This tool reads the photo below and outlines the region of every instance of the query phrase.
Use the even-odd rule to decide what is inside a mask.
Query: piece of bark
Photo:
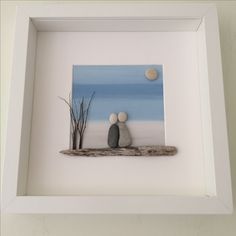
[[[173,146],[140,146],[138,147],[115,148],[87,148],[74,150],[68,149],[70,150],[64,150],[60,151],[60,153],[65,154],[71,156],[96,157],[111,156],[142,156],[146,157],[151,156],[172,156],[176,154],[177,152],[177,148]]]

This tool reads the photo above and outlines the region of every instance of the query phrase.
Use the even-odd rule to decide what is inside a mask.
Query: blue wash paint
[[[93,92],[95,92],[95,96],[92,102],[89,114],[89,120],[108,120],[109,114],[112,112],[118,112],[123,111],[127,112],[129,116],[129,120],[152,121],[156,120],[160,121],[164,121],[163,87],[163,73],[161,65],[102,65],[74,65],[73,68],[72,95],[72,101],[78,102],[83,96],[87,102]],[[154,68],[158,71],[159,75],[158,79],[153,81],[146,79],[145,72],[148,68]]]

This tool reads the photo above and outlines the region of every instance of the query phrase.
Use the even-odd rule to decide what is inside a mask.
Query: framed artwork
[[[152,3],[116,4],[91,4],[40,6],[23,6],[18,9],[12,78],[12,82],[3,184],[3,209],[9,213],[45,213],[110,214],[229,214],[233,209],[222,74],[218,23],[216,7],[210,4],[164,4]]]

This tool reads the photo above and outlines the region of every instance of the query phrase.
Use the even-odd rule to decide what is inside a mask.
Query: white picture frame
[[[226,119],[225,114],[224,95],[217,11],[214,5],[208,4],[168,4],[146,3],[130,3],[126,4],[116,3],[112,4],[104,3],[86,4],[42,6],[23,6],[18,8],[12,76],[12,83],[7,136],[6,155],[3,180],[3,209],[9,213],[45,213],[130,214],[229,214],[233,210]],[[201,131],[204,151],[206,192],[203,196],[157,195],[111,195],[55,196],[25,195],[28,175],[28,168],[31,133],[30,129],[31,123],[31,116],[33,107],[35,63],[35,49],[37,41],[37,31],[75,31],[102,32],[119,31],[132,32],[137,31],[141,32],[170,31],[197,31],[197,47],[199,58],[199,82],[202,125]]]

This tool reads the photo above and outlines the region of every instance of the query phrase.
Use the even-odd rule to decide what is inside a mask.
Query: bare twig
[[[72,150],[77,149],[77,137],[79,134],[79,149],[81,149],[83,144],[83,138],[86,127],[88,116],[89,111],[92,99],[94,98],[95,93],[94,91],[90,97],[89,102],[86,104],[85,98],[83,96],[79,104],[76,100],[72,101],[71,94],[69,96],[69,102],[65,99],[61,97],[58,97],[62,100],[68,105],[70,113],[71,126],[71,130]]]

